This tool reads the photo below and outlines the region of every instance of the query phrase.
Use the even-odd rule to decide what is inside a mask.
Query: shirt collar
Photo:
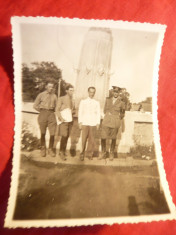
[[[94,98],[90,98],[89,95],[87,99],[90,100],[94,100]]]
[[[46,90],[45,89],[45,93],[50,95],[53,94],[52,92],[50,93]]]
[[[69,99],[71,99],[71,98],[68,94],[64,95]]]

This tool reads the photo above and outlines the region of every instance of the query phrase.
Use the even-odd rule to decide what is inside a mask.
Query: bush
[[[144,158],[144,159],[148,157],[151,157],[149,158],[154,159],[155,157],[155,148],[153,143],[151,146],[138,145],[134,145],[136,146],[130,148],[130,152],[129,154],[133,156],[135,158],[142,158],[140,159]]]
[[[32,135],[34,134],[30,132],[29,128],[30,128],[28,124],[24,122],[22,127],[21,140],[21,150],[30,151],[32,151],[39,148],[40,146],[40,142],[38,138]]]

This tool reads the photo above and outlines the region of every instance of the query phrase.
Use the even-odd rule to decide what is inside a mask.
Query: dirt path
[[[20,179],[19,182],[19,192],[17,200],[17,204],[14,217],[16,219],[46,219],[69,218],[103,217],[153,214],[166,213],[169,211],[163,195],[159,188],[159,180],[156,166],[140,166],[127,167],[97,166],[69,165],[39,162],[33,161],[26,158],[22,158]]]

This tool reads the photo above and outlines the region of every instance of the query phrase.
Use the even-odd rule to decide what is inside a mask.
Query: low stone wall
[[[124,120],[123,121],[117,137],[117,143],[118,149],[116,150],[120,153],[125,153],[129,152],[131,147],[132,147],[136,144],[143,145],[151,145],[153,142],[153,128],[152,113],[144,113],[136,111],[126,111]],[[23,114],[23,121],[28,124],[30,132],[32,132],[34,136],[40,138],[40,132],[37,120],[38,114],[33,108],[33,103],[24,103],[22,112]],[[77,118],[74,118],[74,121],[71,136],[68,143],[68,149],[71,148],[76,150],[80,150],[81,146],[81,132],[78,127]],[[97,151],[100,150],[100,129],[97,133],[96,143],[97,141]],[[57,127],[56,136],[56,143],[55,141],[56,148],[59,148],[59,127]],[[49,133],[47,130],[46,139],[48,144],[49,137]]]
[[[118,152],[128,152],[130,151],[130,147],[132,147],[136,144],[143,145],[151,145],[153,141],[153,125],[152,114],[150,113],[144,113],[137,111],[126,111],[125,115],[123,128],[119,145],[118,150]]]

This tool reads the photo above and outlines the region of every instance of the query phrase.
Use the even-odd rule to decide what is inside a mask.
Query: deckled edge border
[[[164,36],[167,25],[149,23],[145,22],[143,23],[131,21],[132,22],[120,20],[119,21],[111,20],[107,20],[70,18],[46,17],[39,16],[35,17],[15,16],[11,18],[12,32],[12,45],[13,51],[14,73],[14,90],[15,118],[13,155],[11,180],[10,189],[10,195],[8,201],[7,209],[4,226],[8,228],[15,228],[19,227],[26,228],[37,227],[35,228],[44,227],[42,228],[51,227],[70,227],[94,225],[102,225],[106,224],[111,225],[116,223],[121,224],[146,222],[161,221],[172,220],[176,218],[175,206],[172,199],[165,173],[160,142],[159,128],[158,123],[158,107],[157,103],[158,97],[158,86],[160,62],[162,48],[164,41]],[[19,150],[21,136],[19,131],[16,131],[22,126],[21,121],[21,107],[18,103],[18,99],[16,93],[19,92],[19,85],[21,90],[21,82],[17,81],[17,75],[19,71],[18,65],[21,64],[21,60],[18,56],[21,47],[19,44],[20,33],[16,34],[17,27],[20,32],[20,23],[40,23],[38,22],[48,24],[62,24],[69,25],[68,24],[79,26],[95,26],[95,22],[104,27],[127,29],[129,29],[129,26],[133,26],[134,29],[130,27],[130,30],[135,30],[136,26],[138,26],[139,30],[155,32],[158,26],[164,32],[159,34],[161,38],[157,46],[158,52],[158,59],[155,58],[155,63],[153,75],[153,114],[154,126],[153,124],[154,137],[157,155],[157,161],[161,182],[165,196],[171,212],[170,214],[155,215],[124,217],[99,218],[83,219],[69,219],[47,220],[13,220],[13,215],[17,193],[18,179],[19,174],[14,174],[19,170],[20,160],[19,156],[15,156]],[[142,28],[145,24],[145,29]],[[18,45],[18,51],[16,48]],[[13,195],[15,192],[15,198]]]

